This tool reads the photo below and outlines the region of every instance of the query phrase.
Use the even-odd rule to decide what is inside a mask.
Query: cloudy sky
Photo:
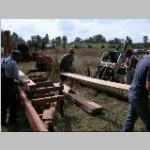
[[[142,42],[143,40],[143,36],[147,35],[150,40],[150,19],[2,19],[1,24],[1,29],[5,30],[9,30],[13,32],[15,32],[26,40],[30,39],[31,35],[39,35],[43,37],[44,37],[46,33],[48,33],[50,38],[51,39],[56,37],[57,36],[61,36],[65,35],[69,38],[68,39],[69,42],[73,41],[76,37],[80,37],[84,39],[97,34],[102,34],[108,40],[115,38],[115,37],[120,38],[124,38],[124,40],[127,35],[133,39],[133,42]]]

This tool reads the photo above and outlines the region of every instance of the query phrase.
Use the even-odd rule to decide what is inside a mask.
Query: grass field
[[[92,131],[111,132],[115,131],[118,132],[122,131],[122,129],[127,113],[129,105],[128,102],[127,102],[111,97],[108,96],[103,93],[98,92],[92,89],[85,87],[82,86],[76,83],[75,82],[74,87],[74,88],[81,93],[86,97],[98,103],[103,105],[104,109],[102,114],[100,114],[97,116],[91,116],[85,112],[81,108],[74,104],[68,101],[65,102],[65,106],[64,113],[65,111],[65,115],[62,119],[59,115],[56,116],[54,128],[55,128],[55,131],[61,131],[59,132],[66,131]],[[79,74],[86,74],[86,67],[88,66],[92,69],[93,73],[95,71],[100,58],[101,52],[103,52],[99,49],[76,49],[75,52],[75,64],[76,69]],[[54,68],[51,73],[46,73],[43,75],[47,75],[52,82],[58,82],[59,80],[58,69],[58,60],[60,59],[61,55],[65,54],[68,50],[58,49],[52,49],[54,50],[49,50],[44,53],[46,53],[50,55],[53,59],[54,63]],[[19,109],[19,115],[20,113],[18,120],[19,124],[15,127],[12,130],[12,127],[4,128],[2,128],[2,131],[30,131],[29,125],[25,116],[23,109]],[[22,70],[26,73],[27,73],[29,69],[34,68],[35,64],[34,62],[27,62],[29,63],[24,63],[20,64]],[[143,125],[141,121],[142,120],[138,120],[135,126],[135,131],[144,131]]]

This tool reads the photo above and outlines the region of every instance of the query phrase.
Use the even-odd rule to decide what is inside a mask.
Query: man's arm
[[[16,62],[14,65],[15,78],[18,82],[19,80],[19,83],[24,84],[29,82],[27,81],[23,81],[20,75],[19,74],[19,68]]]
[[[127,70],[129,68],[128,63],[129,59],[127,58],[124,64],[124,66]]]
[[[131,68],[135,67],[138,61],[136,57],[132,56],[131,57],[129,61],[129,68]]]

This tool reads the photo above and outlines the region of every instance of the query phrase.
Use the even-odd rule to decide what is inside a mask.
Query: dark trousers
[[[15,122],[16,122],[16,116],[17,108],[17,104],[16,91],[14,81],[13,79],[3,78],[1,80],[2,85],[1,90],[2,95],[1,100],[1,121],[2,125],[5,125],[6,123],[7,113],[7,109],[9,109],[9,123],[11,124]]]
[[[125,132],[129,132],[133,131],[134,127],[134,125],[136,121],[138,118],[139,116],[143,122],[145,127],[145,131],[150,132],[150,112],[149,103],[147,97],[140,98],[135,95],[131,92],[130,92],[128,96],[129,96],[130,108],[128,112],[128,114],[127,119],[123,128],[124,133]]]

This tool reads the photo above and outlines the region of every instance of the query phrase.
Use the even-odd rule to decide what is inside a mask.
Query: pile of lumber
[[[27,90],[25,92],[23,87],[18,86],[19,94],[20,98],[25,110],[25,112],[31,126],[31,129],[34,131],[54,131],[54,126],[53,128],[54,123],[54,119],[57,112],[59,112],[63,117],[63,111],[64,97],[63,95],[59,95],[60,86],[55,86],[52,82],[48,81],[40,80],[43,78],[37,76],[33,76],[30,78],[35,79],[34,82],[22,72],[20,70],[20,74],[23,79],[27,81],[28,81],[25,86],[27,87]]]
[[[91,115],[95,115],[100,113],[102,110],[103,106],[90,100],[91,99],[86,98],[80,94],[80,93],[76,91],[72,92],[68,92],[70,91],[70,87],[67,85],[65,84],[63,85],[64,89],[63,87],[63,92],[67,100],[68,99],[70,100],[79,106],[84,110]],[[54,84],[57,85],[57,84],[58,83]]]

